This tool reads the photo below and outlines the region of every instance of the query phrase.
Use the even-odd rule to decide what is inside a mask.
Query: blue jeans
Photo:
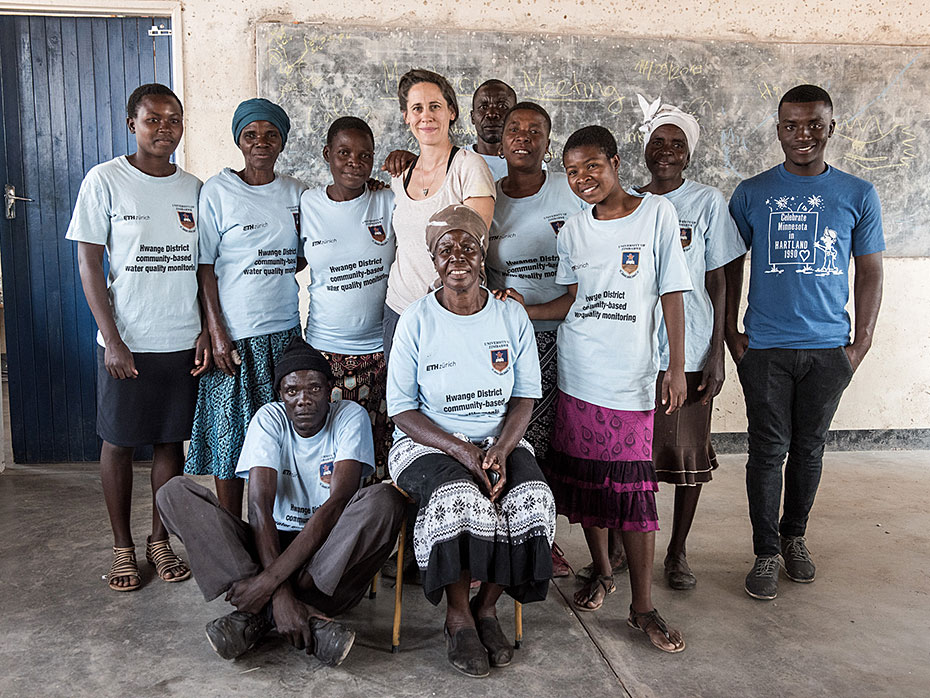
[[[826,436],[843,392],[850,381],[853,371],[843,346],[829,349],[748,349],[737,366],[745,398],[748,423],[749,456],[747,464],[746,480],[755,556],[772,556],[780,553],[780,536],[800,536],[805,534],[808,519],[820,481]],[[787,455],[784,477],[784,509],[779,522],[779,513],[782,496],[782,469]]]

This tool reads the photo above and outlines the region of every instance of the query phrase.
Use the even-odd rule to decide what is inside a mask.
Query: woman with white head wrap
[[[724,355],[723,322],[725,287],[723,265],[745,253],[745,247],[731,218],[723,194],[715,188],[684,179],[683,173],[690,163],[700,136],[700,127],[695,117],[672,105],[661,105],[661,99],[651,103],[637,95],[645,118],[640,130],[644,135],[644,159],[652,181],[636,190],[666,196],[674,205],[679,217],[681,239],[694,290],[684,295],[686,326],[685,368],[688,391],[685,405],[670,416],[656,409],[654,432],[653,455],[658,480],[676,485],[673,527],[665,561],[665,576],[672,589],[691,589],[697,582],[687,562],[685,546],[703,483],[711,480],[711,471],[718,466],[710,439],[710,422],[713,398],[720,392],[724,378]],[[663,323],[659,329],[660,349],[660,369],[656,391],[661,389],[664,372],[668,367],[668,341]]]

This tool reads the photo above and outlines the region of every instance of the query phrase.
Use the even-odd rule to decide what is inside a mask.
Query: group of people
[[[604,126],[585,126],[568,137],[561,155],[564,173],[549,170],[551,116],[500,80],[487,80],[474,94],[470,115],[478,142],[459,149],[449,135],[460,111],[453,87],[438,73],[415,68],[398,82],[399,107],[419,152],[393,151],[384,162],[391,186],[373,181],[375,138],[367,122],[352,116],[333,121],[322,152],[333,182],[316,190],[274,170],[291,128],[286,112],[266,99],[247,99],[233,115],[232,135],[245,160],[241,169],[225,169],[204,184],[170,162],[183,130],[182,103],[162,84],[141,85],[129,98],[127,121],[137,152],[94,167],[83,182],[67,238],[77,241],[82,285],[98,326],[98,427],[103,488],[114,536],[109,588],[130,592],[142,584],[129,523],[133,448],[152,444],[153,523],[145,554],[165,582],[195,578],[207,601],[223,594],[236,610],[207,624],[207,638],[220,657],[235,659],[272,629],[332,666],[344,660],[355,634],[331,618],[356,605],[392,551],[408,504],[416,507],[411,546],[427,599],[446,603],[444,631],[450,664],[476,678],[509,664],[514,652],[497,619],[496,604],[503,592],[523,603],[545,599],[550,578],[571,573],[554,539],[557,513],[582,526],[591,557],[572,602],[577,611],[596,612],[616,588],[613,576],[628,565],[631,591],[628,624],[663,652],[681,652],[686,641],[654,608],[651,593],[659,481],[675,485],[674,518],[663,571],[670,588],[687,591],[697,584],[685,548],[702,487],[717,466],[710,440],[711,403],[723,385],[725,345],[736,361],[747,404],[749,451],[747,489],[756,560],[744,586],[755,599],[775,598],[780,561],[792,581],[812,582],[815,570],[803,537],[820,476],[826,434],[843,390],[871,343],[881,297],[882,216],[873,186],[825,164],[823,153],[834,128],[830,96],[808,84],[784,94],[776,127],[786,161],[740,184],[728,204],[719,190],[684,178],[701,136],[697,119],[677,107],[640,98],[646,184],[623,186],[616,140]],[[746,249],[753,249],[745,334],[739,331],[738,314]],[[308,324],[300,328],[296,272],[310,267]],[[854,339],[846,311],[849,261],[856,265]],[[189,565],[170,548],[169,531],[185,542]],[[216,494],[181,474],[214,475]],[[242,519],[243,481],[248,480],[248,524]],[[784,512],[779,520],[785,455]]]

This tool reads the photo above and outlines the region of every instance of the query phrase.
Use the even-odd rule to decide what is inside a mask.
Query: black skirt
[[[464,466],[445,454],[411,443],[411,439],[402,439],[392,450],[392,459],[404,452],[413,455],[421,449],[430,451],[397,468],[391,468],[398,486],[417,501],[419,508],[413,534],[415,555],[422,572],[423,589],[427,599],[435,605],[441,601],[445,586],[458,582],[464,569],[469,571],[473,579],[501,585],[511,597],[522,603],[545,600],[552,572],[551,547],[555,531],[555,507],[552,494],[530,450],[518,446],[507,460],[507,482],[505,493],[493,504],[480,489]]]
[[[105,370],[104,349],[97,345],[97,433],[105,441],[116,446],[131,447],[180,442],[190,439],[197,392],[197,379],[189,374],[194,366],[195,349],[164,353],[133,353],[133,360],[139,374],[137,378],[115,379]]]

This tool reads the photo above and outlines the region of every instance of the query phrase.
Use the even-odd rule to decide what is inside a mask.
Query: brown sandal
[[[659,614],[655,608],[648,612],[638,613],[630,605],[630,615],[627,622],[629,627],[641,631],[646,634],[652,644],[658,649],[667,653],[677,653],[685,650],[685,641],[679,634],[679,638],[677,642],[672,639],[670,630],[667,623]],[[667,649],[654,641],[648,631],[653,625],[660,630],[666,639],[675,646],[671,649]]]
[[[155,566],[156,572],[161,579],[167,582],[179,582],[188,579],[191,575],[191,570],[185,561],[173,552],[167,539],[159,541],[146,540],[146,558],[149,563]],[[167,571],[182,568],[183,573],[172,576],[166,576]]]
[[[113,560],[106,578],[109,586],[113,591],[124,592],[133,591],[141,587],[141,577],[135,557],[135,547],[119,547],[113,546]],[[135,582],[128,585],[115,585],[115,579],[124,577],[134,578]]]
[[[616,588],[612,575],[597,575],[588,582],[586,597],[582,603],[578,603],[573,596],[573,605],[576,610],[587,612],[592,612],[601,608],[607,596],[615,592]],[[599,604],[592,607],[585,605],[592,602],[597,590],[598,586],[602,587],[605,593]]]

